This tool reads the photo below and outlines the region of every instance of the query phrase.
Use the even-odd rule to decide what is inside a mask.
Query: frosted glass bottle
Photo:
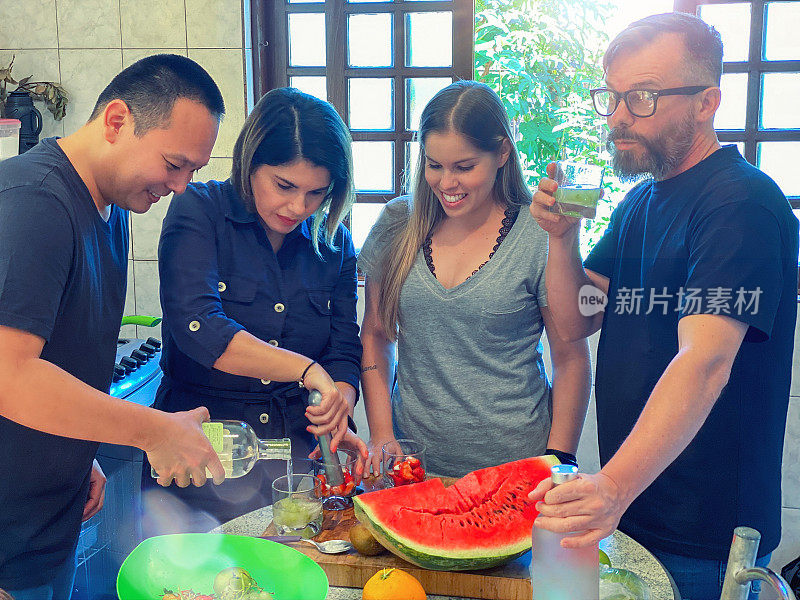
[[[563,538],[581,532],[567,533],[556,533],[533,526],[532,535],[531,580],[533,591],[533,600],[599,600],[599,555],[597,543],[586,547],[574,549],[563,548],[560,543]],[[577,467],[570,465],[556,465],[551,468],[554,486],[577,478]]]
[[[250,472],[258,460],[264,460],[268,459],[288,461],[291,457],[291,442],[289,438],[277,439],[259,439],[250,425],[241,421],[229,420],[209,421],[202,424],[203,430],[220,459],[225,471],[225,478],[238,478]],[[154,478],[159,477],[151,466],[151,474]]]

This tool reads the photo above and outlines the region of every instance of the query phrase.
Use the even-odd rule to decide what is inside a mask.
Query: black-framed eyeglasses
[[[662,96],[677,95],[689,96],[699,93],[714,86],[694,85],[660,90],[632,89],[625,92],[619,92],[606,88],[599,88],[590,90],[591,95],[596,112],[602,116],[608,117],[614,113],[622,99],[624,101],[629,112],[636,117],[644,118],[652,116],[656,111],[658,98]]]

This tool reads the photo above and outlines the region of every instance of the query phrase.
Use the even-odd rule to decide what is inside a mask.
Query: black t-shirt
[[[620,529],[650,548],[688,556],[726,560],[734,527],[746,525],[761,531],[760,556],[772,551],[780,540],[781,462],[789,393],[797,301],[798,224],[783,194],[771,179],[745,161],[733,146],[722,148],[686,172],[665,181],[641,183],[632,190],[614,212],[608,230],[586,260],[586,268],[610,278],[609,294],[598,348],[596,378],[597,417],[601,464],[606,464],[629,434],[658,380],[678,350],[678,319],[690,314],[722,314],[749,325],[728,382],[700,431],[682,454],[633,503],[620,521]]]
[[[32,333],[46,340],[41,357],[95,388],[107,392],[111,382],[118,334],[125,300],[128,241],[128,213],[113,206],[108,223],[102,219],[82,181],[54,138],[46,139],[25,154],[0,162],[0,324]],[[88,491],[90,469],[98,444],[39,432],[0,417],[0,588],[17,589],[44,584],[74,551]]]

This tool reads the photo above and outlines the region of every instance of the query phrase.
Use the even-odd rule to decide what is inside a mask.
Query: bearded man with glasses
[[[721,99],[722,43],[718,32],[695,16],[671,12],[636,21],[612,41],[604,57],[605,87],[591,91],[596,111],[607,118],[614,170],[622,179],[641,179],[615,210],[605,234],[582,264],[579,252],[580,221],[551,212],[556,182],[543,177],[531,204],[532,215],[550,235],[545,287],[559,336],[572,341],[600,330],[595,389],[601,471],[551,489],[548,479],[530,494],[531,501],[542,501],[536,526],[558,532],[581,531],[562,542],[571,548],[599,541],[619,527],[654,553],[673,575],[682,596],[691,600],[718,600],[733,529],[741,524],[756,528],[763,534],[757,564],[766,565],[781,536],[781,462],[791,377],[797,294],[798,222],[776,183],[742,158],[735,146],[720,147],[712,122]],[[595,303],[581,301],[590,293],[608,295],[604,311]]]

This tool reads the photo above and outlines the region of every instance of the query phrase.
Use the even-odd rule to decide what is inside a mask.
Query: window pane
[[[797,109],[797,100],[800,96],[800,73],[771,73],[763,75],[762,84],[762,100],[761,127],[765,129],[782,128],[800,128],[800,113]]]
[[[744,73],[723,74],[721,81],[722,100],[715,116],[714,125],[716,129],[744,129],[746,122],[746,107],[748,75]]]
[[[321,13],[290,13],[288,17],[289,27],[289,65],[294,66],[325,66],[326,62],[325,43],[325,15]]]
[[[699,15],[703,20],[712,25],[719,31],[722,39],[724,51],[723,57],[724,61],[744,61],[748,60],[750,29],[750,2],[745,3],[702,5],[699,9]]]
[[[766,33],[765,37],[764,58],[768,60],[797,60],[800,56],[800,38],[797,34],[797,25],[800,21],[800,3],[795,2],[767,2],[765,10]]]
[[[347,0],[347,2],[352,3],[375,2],[391,2],[394,0]]]
[[[322,76],[294,76],[290,78],[290,86],[298,89],[301,91],[321,99],[327,101],[326,77]]]
[[[800,171],[797,167],[797,158],[800,154],[800,142],[763,142],[758,144],[758,167],[775,180],[778,185],[786,196],[800,196]]]
[[[392,15],[388,13],[381,13],[377,14],[348,14],[348,64],[353,67],[388,67],[393,66],[392,55]]]
[[[414,131],[418,129],[421,114],[425,106],[432,97],[441,89],[452,83],[452,78],[410,78],[406,80],[406,113],[405,126],[407,130]]]
[[[359,252],[365,241],[371,229],[384,206],[382,203],[357,203],[352,206],[351,213],[351,233],[356,252]]]
[[[410,13],[406,14],[406,65],[416,67],[447,67],[452,66],[452,26],[453,14],[449,12],[436,12]]]
[[[411,189],[413,180],[416,175],[417,163],[419,155],[419,142],[412,141],[405,144],[405,156],[404,171],[402,179],[403,187],[403,193],[409,193]]]
[[[288,0],[289,3],[321,3],[325,0]]]
[[[394,142],[357,141],[352,143],[355,184],[357,191],[384,192],[394,192]]]
[[[350,128],[356,130],[374,129],[383,130],[393,130],[393,78],[349,78],[349,120]]]

